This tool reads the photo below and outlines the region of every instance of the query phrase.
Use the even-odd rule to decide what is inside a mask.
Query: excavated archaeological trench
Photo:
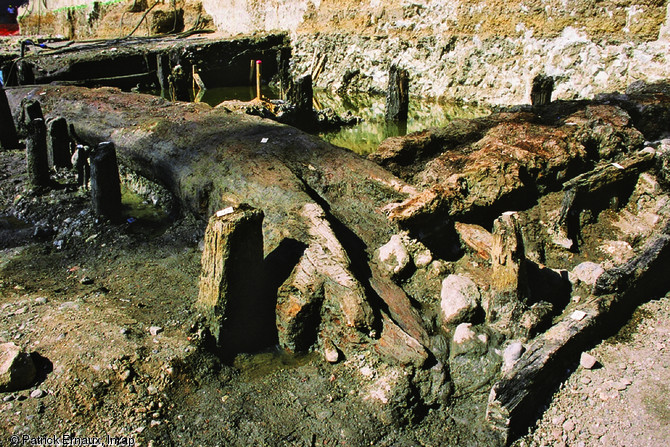
[[[5,393],[3,430],[9,435],[74,433],[78,436],[117,436],[144,445],[504,445],[521,433],[584,349],[622,325],[638,304],[667,293],[670,250],[670,143],[670,86],[666,83],[631,85],[625,94],[600,95],[597,99],[508,108],[477,119],[455,119],[445,126],[386,140],[367,159],[289,126],[222,107],[180,102],[108,88],[89,88],[65,84],[126,80],[136,73],[155,78],[161,64],[210,67],[211,79],[247,71],[249,56],[276,60],[277,73],[289,51],[282,38],[270,37],[180,47],[162,54],[161,43],[150,43],[133,73],[87,70],[87,79],[71,79],[62,67],[104,63],[81,52],[64,52],[59,59],[33,58],[16,80],[59,83],[6,88],[9,104],[17,123],[27,99],[39,101],[47,121],[62,116],[80,143],[94,147],[102,142],[114,143],[124,182],[123,219],[103,219],[90,211],[88,192],[77,188],[70,170],[53,170],[48,189],[30,190],[20,149],[2,151],[1,287],[3,298],[2,341],[14,341],[30,353],[39,371],[29,390],[43,390],[42,398],[30,398],[20,389]],[[232,57],[215,63],[207,50],[216,47]],[[130,50],[118,45],[114,59]]]

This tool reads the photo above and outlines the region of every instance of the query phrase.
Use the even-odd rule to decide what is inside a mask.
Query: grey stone
[[[511,369],[520,357],[523,352],[524,348],[522,342],[514,342],[505,348],[503,355],[503,365],[502,367],[503,371],[507,371]]]
[[[30,393],[30,397],[33,398],[38,399],[44,397],[46,393],[41,389],[37,388]]]
[[[575,267],[571,272],[570,279],[573,283],[577,280],[586,284],[591,285],[595,284],[598,278],[605,270],[600,264],[592,262],[583,262]]]
[[[9,391],[13,391],[28,388],[35,378],[36,369],[31,356],[14,343],[9,342],[0,344],[0,392]]]
[[[480,298],[480,293],[476,284],[470,279],[466,277],[458,275],[450,275],[442,281],[441,298],[441,307],[444,324],[457,324],[466,320],[472,316],[477,309]]]
[[[598,362],[596,358],[588,353],[585,352],[581,354],[580,360],[580,364],[583,368],[587,369],[591,369],[595,367]]]
[[[395,275],[402,273],[406,269],[410,262],[411,258],[401,235],[396,234],[392,236],[388,243],[379,248],[378,256],[381,262],[389,272]]]

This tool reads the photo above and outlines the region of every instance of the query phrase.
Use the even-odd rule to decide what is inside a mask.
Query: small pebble
[[[150,334],[153,336],[155,336],[163,331],[163,328],[158,326],[151,326],[149,329]]]
[[[45,392],[39,388],[34,390],[30,393],[30,397],[38,399],[43,397],[45,394]]]
[[[588,353],[585,352],[581,354],[580,360],[580,364],[583,368],[587,369],[591,369],[595,367],[598,362],[596,358]]]

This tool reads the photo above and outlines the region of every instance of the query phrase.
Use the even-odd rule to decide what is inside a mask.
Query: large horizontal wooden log
[[[263,232],[265,255],[280,249],[273,258],[282,263],[281,241],[292,240],[308,246],[314,244],[310,230],[315,225],[303,209],[319,208],[342,246],[357,263],[350,268],[363,289],[368,289],[370,275],[376,277],[375,284],[387,284],[377,290],[383,300],[389,303],[391,315],[404,331],[420,341],[428,339],[421,320],[403,290],[377,272],[376,266],[365,264],[373,252],[398,230],[380,210],[386,203],[404,199],[413,188],[381,167],[348,150],[336,147],[293,128],[255,117],[212,108],[205,104],[173,103],[148,95],[129,94],[108,88],[94,90],[67,86],[50,86],[9,90],[15,104],[23,97],[39,99],[47,116],[63,117],[74,127],[79,138],[91,145],[110,140],[115,146],[120,163],[168,189],[174,195],[184,212],[207,218],[217,210],[246,203],[264,212]],[[339,304],[345,307],[352,303],[346,300]],[[329,272],[325,264],[317,270]]]

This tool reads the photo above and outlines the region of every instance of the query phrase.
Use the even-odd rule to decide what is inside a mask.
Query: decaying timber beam
[[[555,225],[554,242],[568,249],[573,248],[576,242],[576,236],[579,232],[579,222],[578,215],[583,210],[593,206],[602,207],[603,198],[609,199],[618,198],[617,189],[637,178],[639,174],[653,165],[655,158],[652,152],[641,151],[622,161],[603,164],[564,183],[563,189],[565,191],[558,220]]]
[[[605,332],[611,330],[611,320],[622,320],[633,311],[640,302],[651,297],[650,293],[665,293],[670,285],[670,279],[667,274],[667,267],[670,263],[670,224],[665,226],[663,233],[647,243],[640,254],[623,265],[606,271],[598,278],[592,294],[579,304],[567,308],[558,322],[548,330],[531,341],[520,358],[510,370],[504,372],[498,382],[492,387],[488,402],[486,416],[492,428],[498,431],[505,443],[512,434],[518,434],[536,409],[538,396],[550,391],[555,380],[561,379],[554,373],[560,366],[575,362],[578,354],[588,344],[589,334],[599,330]]]

